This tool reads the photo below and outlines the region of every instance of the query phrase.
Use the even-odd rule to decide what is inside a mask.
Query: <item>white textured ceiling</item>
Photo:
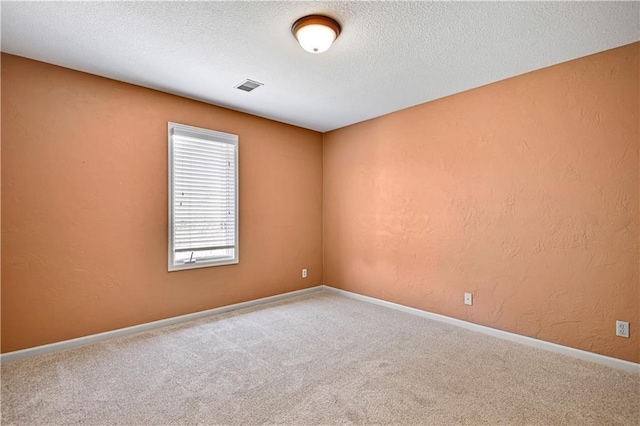
[[[234,2],[148,2],[2,3],[2,51],[192,98],[323,132],[558,63],[640,40],[640,3],[634,2],[464,2]],[[300,17],[312,13],[328,14],[340,22],[344,30],[330,51],[316,55],[303,51],[290,33],[291,24]],[[265,84],[250,94],[233,88],[247,77]]]

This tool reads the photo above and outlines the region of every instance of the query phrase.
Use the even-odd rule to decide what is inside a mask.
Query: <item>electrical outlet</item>
[[[629,338],[629,324],[628,322],[620,321],[616,321],[616,336],[627,338]]]
[[[302,270],[302,278],[307,278],[307,270],[308,269],[304,268]]]
[[[472,299],[472,294],[470,293],[464,293],[464,304],[467,305],[471,305],[473,304]]]

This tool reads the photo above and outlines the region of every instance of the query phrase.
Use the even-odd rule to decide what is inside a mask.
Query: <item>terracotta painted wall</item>
[[[513,78],[324,134],[324,284],[528,336],[631,361],[640,362],[640,300],[638,247],[639,147],[639,47],[637,43]],[[630,321],[631,339],[615,336],[615,320]],[[473,292],[474,306],[463,305],[463,292]]]
[[[318,133],[147,89],[9,55],[2,54],[2,352],[12,351],[322,284],[322,136]],[[167,273],[167,120],[232,133],[239,135],[240,210],[240,263],[236,265]],[[307,266],[310,277],[302,280],[300,270]]]

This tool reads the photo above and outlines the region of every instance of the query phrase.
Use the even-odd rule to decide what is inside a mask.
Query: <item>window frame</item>
[[[168,122],[167,126],[168,142],[168,246],[168,272],[176,271],[237,264],[239,263],[239,190],[238,147],[238,135],[191,126],[173,122]],[[235,197],[234,227],[235,229],[234,254],[233,258],[211,259],[206,259],[191,263],[176,264],[175,259],[174,236],[174,153],[173,130],[176,129],[191,133],[206,136],[204,140],[208,140],[217,143],[225,143],[233,146],[235,151],[234,177],[235,185],[234,197]]]

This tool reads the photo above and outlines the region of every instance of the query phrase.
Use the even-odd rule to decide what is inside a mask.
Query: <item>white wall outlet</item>
[[[308,269],[304,268],[302,270],[302,278],[307,278],[307,270]]]
[[[472,298],[472,294],[470,293],[464,293],[464,304],[467,305],[472,305],[473,303]]]
[[[616,336],[624,337],[625,338],[629,338],[629,324],[628,322],[620,321],[616,321]]]

